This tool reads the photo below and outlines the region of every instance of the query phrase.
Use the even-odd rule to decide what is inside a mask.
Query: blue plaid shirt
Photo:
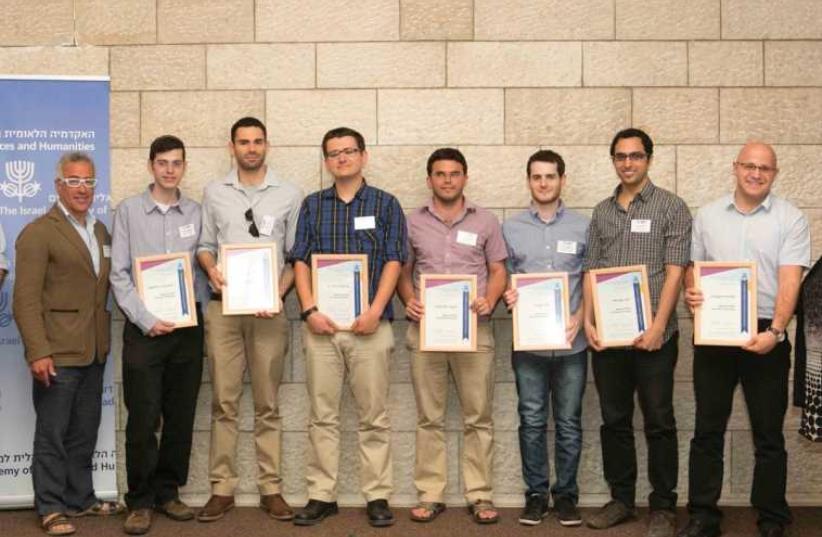
[[[289,256],[292,263],[298,260],[311,265],[311,254],[368,254],[369,296],[373,302],[385,264],[390,261],[405,262],[407,258],[405,217],[397,198],[386,192],[363,183],[353,198],[348,204],[337,196],[335,185],[313,193],[305,198],[302,204],[297,225],[295,243]],[[370,229],[355,229],[355,218],[374,216],[375,226]],[[394,319],[390,300],[382,315],[383,319]]]

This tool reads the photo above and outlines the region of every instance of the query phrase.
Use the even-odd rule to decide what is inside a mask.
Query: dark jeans
[[[643,417],[648,456],[648,475],[652,490],[648,499],[651,510],[674,510],[677,502],[678,454],[676,423],[673,408],[673,377],[678,355],[678,336],[676,332],[659,350],[650,352],[628,348],[611,349],[592,353],[592,364],[596,386],[599,394],[603,424],[600,429],[605,480],[609,483],[612,497],[632,508],[635,504],[637,465],[633,426],[634,396],[636,391]]]
[[[196,402],[201,380],[203,364],[203,320],[198,306],[199,326],[178,329],[169,334],[152,338],[144,335],[138,327],[127,321],[123,332],[123,387],[125,404],[129,412],[126,428],[126,462],[128,490],[124,498],[129,509],[150,508],[178,497],[178,489],[186,483],[188,476]],[[162,434],[159,446],[155,434],[162,418]]]
[[[522,461],[522,472],[527,488],[526,494],[540,494],[547,497],[549,490],[549,464],[547,452],[547,423],[550,403],[553,408],[556,431],[554,454],[556,474],[556,481],[550,491],[555,500],[563,496],[576,504],[579,496],[577,476],[582,444],[581,412],[587,374],[587,351],[562,357],[542,357],[527,352],[515,351],[512,356],[512,363],[515,374],[519,402],[518,409],[520,419],[519,442]]]
[[[696,404],[696,429],[690,447],[689,478],[689,513],[712,526],[718,526],[722,515],[717,505],[721,492],[723,477],[723,456],[726,427],[732,408],[733,396],[737,383],[741,383],[750,420],[755,451],[755,464],[750,501],[759,513],[758,525],[786,525],[793,520],[785,498],[787,467],[787,455],[784,444],[783,425],[788,402],[788,381],[791,346],[787,339],[766,355],[759,355],[733,347],[695,346],[693,373]]]
[[[34,379],[32,394],[36,418],[33,449],[32,474],[36,512],[41,516],[57,512],[80,511],[92,506],[96,501],[92,480],[92,456],[96,445],[102,405],[102,388],[104,365],[96,362],[86,367],[56,367],[56,376],[51,378],[49,388]],[[3,434],[13,434],[10,430]]]

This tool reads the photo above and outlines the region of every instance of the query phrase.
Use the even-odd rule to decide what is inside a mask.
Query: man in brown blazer
[[[13,309],[33,378],[33,400],[37,418],[33,448],[32,475],[36,509],[43,528],[48,534],[67,534],[75,530],[67,516],[115,514],[120,509],[117,504],[98,500],[93,489],[91,463],[100,420],[103,371],[110,340],[110,313],[106,310],[110,267],[110,236],[104,225],[90,214],[96,181],[93,161],[85,153],[66,153],[59,161],[55,187],[59,199],[49,212],[27,225],[16,240],[16,267]]]

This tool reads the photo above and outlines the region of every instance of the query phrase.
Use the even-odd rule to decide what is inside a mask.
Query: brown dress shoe
[[[176,521],[187,521],[194,518],[194,511],[186,504],[178,499],[173,499],[155,507],[155,511],[164,514],[169,518]]]
[[[133,535],[140,535],[148,532],[152,523],[152,513],[150,509],[146,508],[141,508],[129,512],[124,523],[123,529],[126,534]]]
[[[197,520],[201,522],[209,522],[221,519],[225,514],[227,512],[233,508],[235,504],[233,496],[224,496],[213,494],[197,516]]]
[[[292,520],[294,517],[294,513],[288,504],[284,499],[281,494],[271,494],[269,495],[262,495],[260,498],[260,508],[267,513],[274,519],[284,521]]]

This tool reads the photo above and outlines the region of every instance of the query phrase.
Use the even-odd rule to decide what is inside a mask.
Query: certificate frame
[[[425,352],[477,352],[478,315],[469,306],[475,300],[477,293],[477,276],[470,274],[422,274],[419,276],[420,282],[420,301],[425,307],[426,299],[426,289],[436,282],[466,282],[469,286],[469,291],[467,309],[469,328],[469,346],[449,345],[431,345],[426,342],[426,326],[428,315],[424,314],[420,319],[419,350]]]
[[[559,281],[561,291],[561,302],[563,321],[563,334],[565,333],[570,315],[569,281],[567,272],[548,272],[544,273],[511,274],[511,287],[518,290],[522,284],[530,280],[542,282],[547,281]],[[521,340],[522,326],[520,303],[519,299],[512,310],[513,330],[513,350],[518,351],[541,350],[569,350],[573,347],[564,338],[562,344],[556,345],[545,345],[541,344],[531,345],[524,344]]]
[[[367,254],[311,254],[312,293],[314,301],[321,313],[328,315],[320,306],[319,286],[320,270],[323,265],[351,261],[356,261],[360,262],[360,269],[357,281],[358,289],[355,285],[354,293],[359,293],[359,298],[354,300],[359,302],[359,314],[356,313],[356,305],[355,308],[355,318],[369,309],[370,305],[369,286],[369,273],[368,258]],[[353,324],[339,324],[332,318],[338,330],[343,331],[351,331]]]
[[[701,289],[705,270],[728,269],[749,269],[751,276],[747,282],[746,290],[747,296],[746,306],[748,311],[745,319],[749,328],[750,338],[757,332],[757,267],[755,262],[751,261],[694,261],[694,286]],[[731,346],[739,347],[748,342],[737,339],[709,338],[703,335],[702,322],[703,305],[694,309],[694,345]]]
[[[270,290],[273,307],[269,309],[251,308],[232,305],[229,292],[222,290],[222,315],[245,315],[254,314],[260,311],[268,311],[275,314],[279,314],[282,308],[280,297],[279,282],[279,257],[276,243],[272,242],[265,243],[244,243],[224,244],[220,246],[220,268],[227,287],[231,278],[227,260],[233,255],[240,253],[257,250],[270,250],[271,260],[270,272],[271,284]],[[265,276],[266,282],[269,276]]]
[[[601,308],[598,284],[614,277],[635,273],[639,278],[640,303],[642,307],[639,333],[643,332],[649,328],[652,322],[652,309],[651,305],[647,269],[645,265],[631,265],[589,270],[597,334],[601,347],[619,347],[632,346],[635,338],[627,339],[605,339],[604,334],[603,312]]]
[[[183,274],[182,291],[186,294],[179,299],[186,305],[188,315],[181,321],[167,321],[173,322],[176,328],[192,327],[198,325],[196,310],[196,301],[193,284],[193,271],[191,265],[191,258],[188,252],[177,252],[173,253],[135,257],[133,261],[133,270],[134,278],[139,297],[145,305],[146,299],[146,287],[144,281],[145,272],[158,264],[171,261],[182,261]]]

